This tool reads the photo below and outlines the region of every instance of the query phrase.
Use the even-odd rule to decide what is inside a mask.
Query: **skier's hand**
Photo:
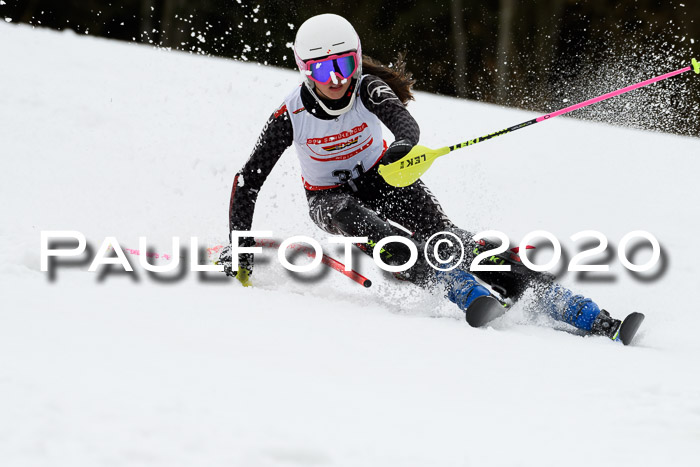
[[[381,160],[381,164],[386,165],[398,161],[411,151],[414,145],[410,141],[406,140],[399,140],[393,142],[388,148]]]
[[[239,280],[244,287],[248,287],[252,285],[250,278],[253,268],[253,255],[249,253],[239,254],[238,269],[234,271],[232,267],[232,262],[231,245],[229,244],[222,249],[219,258],[219,263],[223,265],[225,274],[230,277],[234,277]]]

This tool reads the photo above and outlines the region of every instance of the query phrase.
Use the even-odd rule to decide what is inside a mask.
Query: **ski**
[[[499,300],[492,296],[485,296],[477,298],[472,304],[470,304],[465,314],[467,323],[473,327],[481,327],[498,318],[504,314],[508,310],[508,305],[499,301]]]
[[[645,318],[644,314],[637,312],[633,312],[624,319],[613,338],[616,341],[620,341],[625,345],[629,345],[632,341]]]

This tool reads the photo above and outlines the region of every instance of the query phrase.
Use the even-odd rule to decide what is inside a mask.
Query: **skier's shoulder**
[[[301,95],[302,84],[299,84],[286,96],[281,104],[272,115],[273,119],[277,119],[282,118],[286,120],[293,114],[296,114],[304,110],[304,106],[302,102]]]
[[[360,80],[361,78],[361,87],[365,87],[377,82],[386,84],[381,78],[375,75],[371,74],[362,74]]]
[[[272,119],[275,120],[282,118],[288,118],[288,107],[286,103],[287,102],[282,102],[280,106],[272,113]]]
[[[365,93],[372,89],[382,86],[389,86],[386,82],[377,76],[372,74],[363,74],[360,79],[360,83],[359,87],[360,93]]]
[[[289,101],[285,98],[269,116],[255,145],[254,152],[259,149],[269,149],[268,145],[280,143],[285,147],[289,146],[293,137],[293,128],[290,116],[291,116]]]
[[[362,76],[362,79],[360,85],[360,96],[363,103],[367,106],[375,106],[390,102],[401,102],[389,85],[383,80],[375,75],[367,74]]]
[[[291,113],[296,109],[295,105],[297,102],[301,102],[299,98],[300,90],[300,86],[296,86],[283,100],[280,104],[272,113],[270,117],[270,122],[275,121],[280,121],[289,119]]]

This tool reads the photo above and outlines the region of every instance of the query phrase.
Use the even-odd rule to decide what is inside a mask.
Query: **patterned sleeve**
[[[360,91],[360,97],[366,108],[376,115],[381,121],[392,133],[396,141],[402,140],[406,140],[410,142],[414,145],[418,143],[420,136],[420,128],[405,106],[391,89],[384,81],[377,77],[372,75],[367,75],[362,81]]]
[[[247,162],[234,178],[229,207],[229,230],[250,231],[259,190],[283,153],[293,143],[293,129],[286,105],[282,105],[278,110],[273,113],[266,123]],[[245,241],[239,242],[243,246],[250,246],[253,238],[249,238]]]

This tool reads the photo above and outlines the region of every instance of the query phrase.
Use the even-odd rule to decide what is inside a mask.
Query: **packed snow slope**
[[[270,251],[258,258],[252,289],[213,273],[147,274],[132,254],[133,273],[118,273],[118,268],[87,272],[91,255],[72,267],[57,265],[54,278],[38,269],[41,230],[76,230],[85,234],[94,253],[106,236],[115,236],[122,247],[138,249],[138,236],[146,236],[153,251],[172,253],[171,238],[197,236],[206,247],[222,243],[227,236],[227,212],[232,178],[246,160],[265,121],[299,80],[291,71],[1,23],[0,28],[0,207],[0,463],[5,466],[427,466],[691,466],[700,458],[700,315],[694,294],[699,283],[696,249],[700,196],[694,179],[700,170],[700,140],[558,118],[439,159],[424,178],[455,222],[472,231],[499,229],[516,242],[530,231],[544,229],[560,238],[569,259],[582,246],[568,239],[579,230],[599,230],[610,239],[609,251],[592,259],[612,265],[608,275],[564,273],[561,280],[620,317],[637,310],[648,316],[634,346],[624,347],[603,338],[583,337],[519,306],[488,329],[470,329],[456,307],[437,296],[393,280],[360,254],[354,256],[357,267],[375,283],[367,290],[328,268],[302,277],[284,271]],[[434,147],[460,142],[535,117],[532,113],[420,93],[409,108],[422,127],[422,144]],[[328,246],[327,237],[309,219],[295,153],[286,152],[260,194],[253,227],[274,232],[277,238],[308,234]],[[662,244],[663,265],[640,279],[622,267],[615,251],[624,233],[642,229],[653,233]],[[632,259],[643,264],[651,255],[644,247]],[[619,98],[620,105],[635,105],[635,95]]]

